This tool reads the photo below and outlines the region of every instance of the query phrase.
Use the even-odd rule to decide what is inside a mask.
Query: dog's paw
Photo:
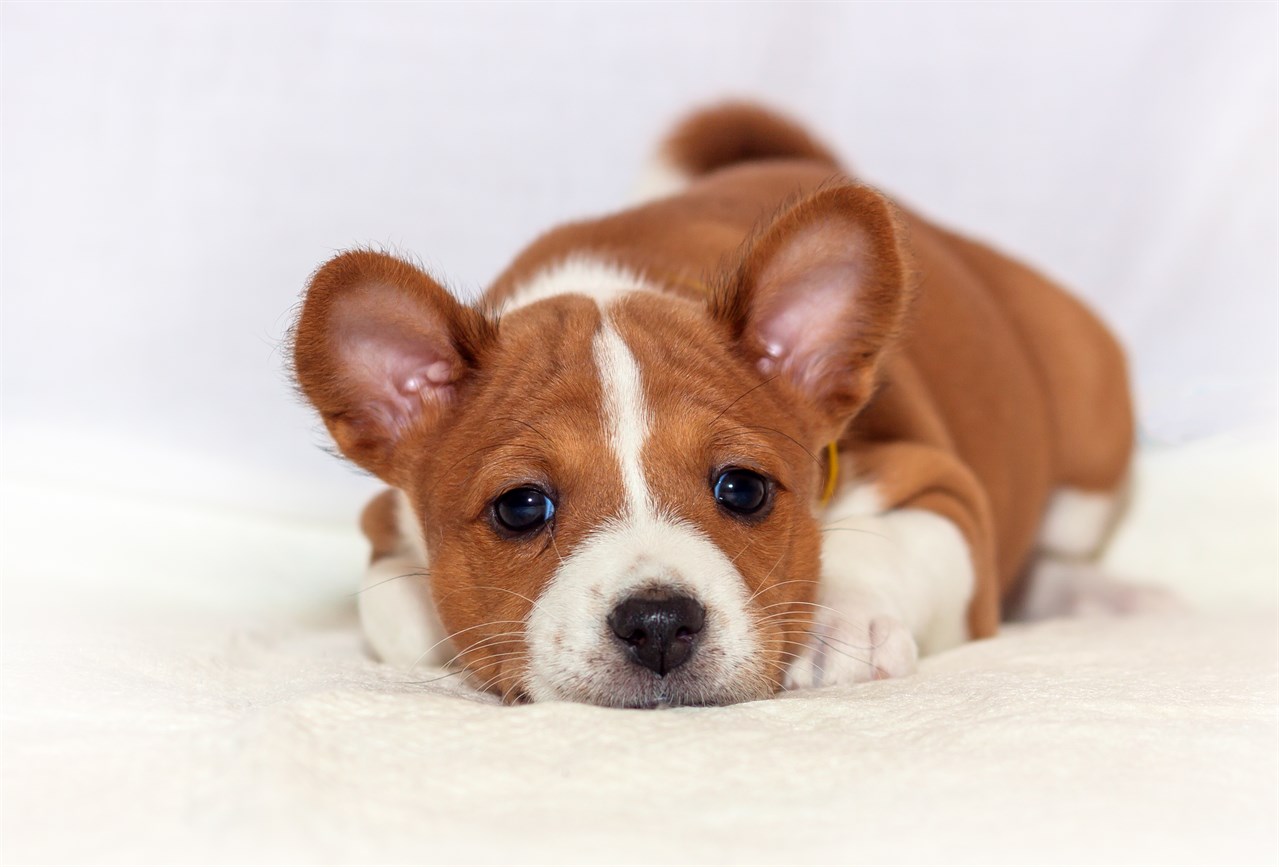
[[[391,556],[376,560],[365,573],[357,599],[360,620],[366,640],[377,657],[390,664],[408,670],[420,665],[431,666],[443,665],[454,653],[445,639],[447,634],[435,614],[424,567],[412,559]]]
[[[1070,610],[1073,615],[1086,617],[1170,614],[1185,611],[1187,607],[1183,600],[1172,591],[1161,587],[1112,580],[1082,590],[1075,595]]]
[[[878,680],[909,675],[915,671],[918,658],[917,644],[909,629],[895,618],[883,614],[863,617],[826,615],[815,622],[804,648],[791,664],[784,678],[784,687],[790,690]]]
[[[1158,586],[1135,583],[1111,577],[1093,564],[1044,558],[1035,565],[1029,580],[1028,590],[1017,614],[1018,619],[1036,620],[1057,617],[1096,617],[1175,613],[1186,610],[1186,605],[1174,592]]]

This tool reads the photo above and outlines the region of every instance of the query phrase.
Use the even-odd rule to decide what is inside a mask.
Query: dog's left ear
[[[835,439],[872,394],[881,354],[901,328],[911,298],[904,255],[893,207],[870,188],[850,184],[821,190],[788,209],[749,242],[740,260],[711,298],[712,315],[727,325],[740,353],[764,374],[780,376],[813,411],[822,424],[821,439]]]

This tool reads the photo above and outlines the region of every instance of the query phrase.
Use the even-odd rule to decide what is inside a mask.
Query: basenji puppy
[[[916,215],[845,172],[829,150],[796,124],[757,107],[735,104],[698,112],[676,127],[657,153],[649,200],[619,213],[553,228],[520,253],[476,304],[463,304],[421,268],[385,253],[359,249],[334,257],[312,276],[293,336],[296,377],[344,456],[389,484],[362,517],[374,554],[359,600],[366,636],[378,656],[398,664],[449,664],[506,701],[568,700],[624,707],[726,703],[763,698],[783,689],[847,683],[910,674],[920,656],[993,635],[1035,562],[1085,560],[1096,552],[1114,521],[1133,446],[1133,418],[1123,352],[1109,332],[1078,300],[1032,269]]]

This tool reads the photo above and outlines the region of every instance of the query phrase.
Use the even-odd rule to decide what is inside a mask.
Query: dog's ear
[[[495,326],[481,312],[457,302],[449,292],[416,267],[391,256],[369,250],[342,253],[322,266],[311,279],[294,333],[294,365],[298,383],[308,400],[315,406],[343,455],[393,485],[402,485],[403,461],[397,461],[397,448],[412,433],[428,430],[442,421],[480,363],[484,349],[495,336]]]
[[[894,210],[884,198],[869,188],[849,184],[823,189],[784,211],[747,244],[738,263],[723,277],[711,300],[712,315],[727,325],[739,352],[763,373],[781,378],[817,415],[823,440],[835,439],[871,395],[881,354],[900,330],[910,301],[906,264]]]

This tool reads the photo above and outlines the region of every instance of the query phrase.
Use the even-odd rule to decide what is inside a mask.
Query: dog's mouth
[[[560,683],[552,690],[525,687],[523,693],[532,701],[569,701],[619,709],[652,710],[672,708],[721,706],[766,698],[773,694],[769,679],[749,665],[735,671],[724,669],[710,652],[705,659],[693,659],[685,666],[661,676],[639,668],[620,658],[602,659],[600,665],[567,682]]]
[[[620,704],[613,705],[627,709],[653,710],[677,707],[702,706],[723,703],[710,701],[694,687],[677,685],[663,682],[653,686],[651,693],[637,697],[631,692],[622,692],[623,699]]]
[[[661,676],[617,664],[614,659],[597,670],[583,673],[570,684],[564,684],[553,690],[539,689],[523,677],[503,688],[486,683],[476,683],[473,672],[470,677],[472,686],[498,695],[504,704],[518,705],[550,701],[567,701],[625,710],[656,710],[689,707],[716,707],[768,698],[776,691],[768,686],[772,681],[761,673],[751,670],[726,673],[714,664],[695,665]]]
[[[697,694],[685,696],[664,693],[651,699],[627,703],[606,705],[631,710],[658,710],[689,707],[709,707],[724,706],[766,697],[752,695],[748,696],[725,693],[714,696],[708,696]]]
[[[498,677],[483,677],[491,671],[483,661],[462,666],[466,681],[474,688],[497,695],[504,704],[514,705],[550,701],[567,701],[621,709],[651,710],[664,708],[720,706],[767,697],[773,692],[765,686],[769,680],[751,664],[724,665],[722,647],[696,647],[677,668],[661,671],[637,664],[631,652],[614,642],[603,642],[585,655],[587,663],[571,654],[553,652],[542,655],[531,652],[527,669],[519,664]],[[553,679],[537,676],[538,671],[567,674]]]

